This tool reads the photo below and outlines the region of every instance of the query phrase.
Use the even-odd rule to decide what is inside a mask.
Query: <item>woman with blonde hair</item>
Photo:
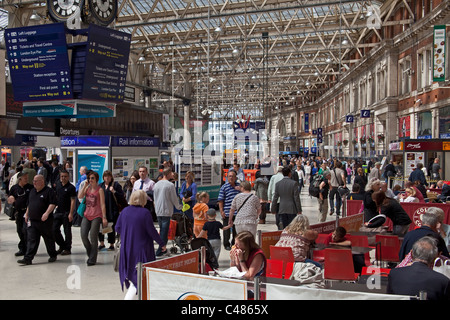
[[[310,262],[318,265],[313,261],[307,258],[309,253],[311,244],[316,240],[318,236],[318,232],[310,229],[310,225],[307,216],[299,213],[292,221],[282,232],[279,240],[275,246],[280,247],[291,247],[296,262]]]
[[[419,201],[419,200],[416,196],[416,192],[414,188],[406,188],[405,191],[405,193],[399,195],[399,201],[401,202],[418,203]]]
[[[193,230],[195,237],[198,237],[202,230],[204,225],[208,219],[207,215],[209,198],[209,194],[206,192],[202,192],[197,194],[197,202],[193,208],[194,226]]]
[[[241,193],[237,194],[234,198],[231,205],[229,216],[229,224],[230,226],[234,225],[237,233],[244,231],[250,231],[256,238],[257,227],[259,214],[261,213],[261,204],[258,197],[251,192],[251,183],[248,181],[242,181],[240,185]],[[233,215],[237,215],[235,219],[233,219]]]
[[[154,240],[161,246],[163,251],[166,250],[165,245],[154,226],[152,216],[149,210],[145,206],[147,202],[147,195],[145,191],[141,190],[136,190],[131,194],[129,202],[130,206],[124,208],[120,214],[116,224],[116,230],[120,237],[121,244],[120,249],[119,276],[121,285],[123,291],[123,283],[129,289],[127,294],[126,299],[131,299],[136,298],[137,278],[136,266],[139,261],[145,263],[155,260]]]

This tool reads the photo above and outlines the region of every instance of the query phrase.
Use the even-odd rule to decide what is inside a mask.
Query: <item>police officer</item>
[[[25,222],[27,225],[27,250],[23,259],[16,261],[20,264],[31,265],[32,261],[38,250],[41,235],[44,240],[49,257],[48,262],[54,262],[57,258],[57,253],[55,247],[55,240],[53,232],[53,212],[57,204],[55,191],[47,186],[44,176],[38,174],[34,177],[33,182],[34,187],[30,192],[28,206],[25,215]]]
[[[28,172],[20,172],[18,175],[18,183],[11,187],[9,192],[8,203],[14,205],[14,211],[16,226],[16,230],[19,237],[19,241],[18,245],[19,251],[15,253],[15,256],[22,256],[26,253],[27,245],[26,226],[24,222],[24,216],[27,208],[30,191],[33,189],[33,185],[28,183]]]
[[[58,172],[60,181],[55,183],[56,187],[57,206],[54,213],[53,231],[55,236],[55,240],[59,247],[58,254],[65,255],[71,254],[72,238],[72,234],[71,229],[77,193],[74,185],[69,182],[69,172],[65,170],[62,170]],[[62,236],[61,231],[61,226],[63,226],[65,238]]]

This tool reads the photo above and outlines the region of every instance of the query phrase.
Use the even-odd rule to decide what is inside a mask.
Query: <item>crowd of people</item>
[[[169,162],[164,163],[159,176],[151,180],[147,167],[142,166],[132,173],[123,186],[115,180],[111,171],[107,170],[99,174],[84,166],[79,169],[79,178],[74,186],[71,182],[72,178],[71,163],[67,162],[60,166],[57,161],[48,162],[41,159],[20,162],[2,183],[8,195],[7,203],[15,209],[11,219],[16,221],[19,250],[14,254],[20,258],[19,264],[31,265],[42,237],[49,256],[48,262],[56,261],[58,255],[70,255],[72,247],[72,226],[80,226],[80,237],[86,252],[86,266],[96,266],[99,250],[114,250],[114,244],[119,236],[121,243],[119,268],[120,284],[128,289],[127,297],[134,298],[136,294],[137,279],[135,266],[137,262],[148,262],[169,254],[167,248],[170,220],[175,212],[183,212],[193,227],[193,236],[208,239],[217,258],[223,246],[230,253],[230,264],[245,273],[244,278],[251,279],[266,272],[267,260],[255,239],[258,224],[266,223],[267,214],[275,214],[276,228],[283,231],[277,246],[292,246],[296,262],[309,262],[322,267],[308,255],[311,246],[318,236],[317,232],[310,230],[308,218],[302,214],[301,191],[304,186],[317,185],[318,222],[324,222],[329,214],[341,215],[343,198],[363,200],[364,223],[366,228],[373,229],[381,227],[388,217],[393,223],[393,233],[405,238],[401,259],[418,259],[414,246],[417,241],[433,232],[440,255],[448,257],[448,252],[440,234],[443,218],[441,213],[429,213],[435,217],[418,229],[427,231],[413,238],[413,232],[408,232],[411,220],[402,207],[401,202],[425,201],[422,188],[429,187],[420,166],[412,173],[405,185],[405,192],[390,188],[389,178],[399,173],[398,165],[391,162],[382,172],[380,162],[366,168],[358,161],[347,162],[331,158],[327,160],[317,158],[280,158],[276,172],[272,176],[264,175],[258,170],[253,184],[246,180],[241,167],[235,162],[226,173],[226,179],[220,189],[217,201],[221,222],[216,219],[217,210],[208,206],[210,198],[208,192],[198,192],[194,173],[190,171],[186,173],[178,192],[176,187],[177,173]],[[345,235],[345,230],[336,230],[330,237],[329,242],[345,245],[351,245]],[[433,187],[445,189],[447,185],[439,180]],[[154,241],[159,245],[155,253]],[[441,172],[435,165],[433,171]],[[389,288],[395,294],[395,286]],[[259,162],[254,169],[261,168]],[[155,227],[156,222],[159,227],[159,233]],[[427,247],[429,241],[421,246]]]

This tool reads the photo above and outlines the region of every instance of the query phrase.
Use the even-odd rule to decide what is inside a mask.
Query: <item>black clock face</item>
[[[117,13],[118,6],[117,4],[117,0],[89,0],[90,13],[95,20],[100,24],[106,26],[113,22],[116,17]]]
[[[81,10],[83,5],[84,0],[47,0],[47,8],[50,15],[52,19],[59,22],[66,21],[75,14],[77,9]]]

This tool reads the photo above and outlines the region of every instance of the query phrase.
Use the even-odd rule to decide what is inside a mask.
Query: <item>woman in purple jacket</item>
[[[142,190],[136,190],[131,195],[129,202],[130,206],[126,207],[120,214],[115,227],[116,231],[120,236],[121,245],[120,250],[119,275],[122,288],[124,283],[128,289],[125,299],[136,299],[137,277],[136,265],[140,262],[145,263],[150,262],[155,260],[154,240],[160,245],[165,252],[165,246],[153,224],[153,219],[149,210],[144,207],[147,201],[147,194]]]

